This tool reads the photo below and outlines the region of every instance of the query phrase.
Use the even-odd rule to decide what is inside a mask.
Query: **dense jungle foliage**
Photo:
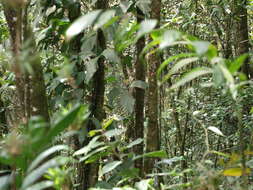
[[[159,190],[253,190],[253,68],[252,62],[253,26],[253,0],[62,0],[0,0],[0,190]]]

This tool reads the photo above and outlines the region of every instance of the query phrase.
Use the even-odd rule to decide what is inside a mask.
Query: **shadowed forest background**
[[[53,0],[0,0],[0,190],[168,190],[253,190],[253,85],[252,45],[253,35],[253,0]]]

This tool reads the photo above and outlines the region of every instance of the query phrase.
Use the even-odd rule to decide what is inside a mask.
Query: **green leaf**
[[[130,87],[133,88],[140,88],[145,90],[148,86],[149,85],[145,82],[140,80],[135,80],[137,81],[133,81]]]
[[[90,81],[96,72],[97,70],[97,62],[99,58],[100,57],[97,57],[91,60],[87,63],[85,64],[86,70],[86,75],[85,79],[87,83]]]
[[[4,176],[0,177],[0,189],[3,190],[7,190],[7,188],[11,181],[11,177],[8,175],[6,176]]]
[[[49,139],[51,139],[56,136],[60,134],[62,132],[73,123],[82,107],[81,105],[76,105],[70,112],[54,124],[50,130],[48,136]]]
[[[158,70],[157,72],[157,76],[160,76],[162,71],[163,70],[164,70],[167,65],[170,64],[175,60],[187,57],[192,57],[197,55],[194,53],[180,53],[182,54],[178,54],[174,56],[172,56],[167,59],[160,65]]]
[[[101,175],[102,176],[107,173],[110,172],[122,163],[122,161],[113,161],[109,163],[104,166],[103,166],[102,170]]]
[[[135,186],[137,189],[138,190],[148,190],[150,185],[153,183],[153,179],[144,179],[146,180],[141,180],[141,181],[136,183]]]
[[[45,189],[49,187],[52,187],[54,184],[54,182],[50,181],[42,181],[44,182],[40,182],[26,188],[25,190],[40,190]]]
[[[192,57],[190,58],[186,58],[181,60],[174,64],[174,66],[170,69],[169,73],[165,75],[163,80],[166,81],[174,74],[180,69],[185,66],[198,60],[200,58],[196,57]]]
[[[125,129],[112,129],[114,130],[110,130],[104,133],[104,135],[108,138],[110,138],[114,136],[118,136],[125,132],[127,130]]]
[[[98,153],[100,154],[101,152],[111,147],[107,146],[104,146],[99,148],[98,148],[93,151],[89,153],[85,156],[80,158],[79,162],[82,162],[86,160],[92,156]]]
[[[216,127],[211,126],[207,128],[209,129],[207,130],[209,130],[217,134],[217,135],[224,136],[222,132]]]
[[[174,44],[172,43],[174,42],[179,39],[180,39],[181,35],[181,33],[175,30],[170,30],[166,31],[163,35],[161,42],[159,46],[160,49],[163,49]]]
[[[104,55],[110,62],[115,63],[120,63],[121,62],[120,59],[117,54],[113,49],[107,49],[101,54]]]
[[[132,113],[134,108],[135,100],[129,93],[130,92],[126,91],[122,93],[120,97],[120,105],[124,108],[130,113]]]
[[[104,124],[103,124],[102,128],[105,130],[106,129],[110,126],[112,126],[110,125],[114,122],[112,121],[115,121],[115,118],[113,118],[109,120]]]
[[[57,145],[55,146],[54,146],[41,153],[30,165],[27,171],[27,172],[31,172],[32,170],[38,166],[38,164],[39,164],[49,156],[58,151],[65,150],[69,150],[69,147],[65,145]]]
[[[196,78],[200,77],[200,76],[213,73],[213,70],[209,68],[205,67],[199,67],[195,69],[194,69],[185,75],[169,88],[174,89],[184,85],[185,84]]]
[[[230,70],[231,74],[233,74],[238,71],[245,61],[247,59],[248,55],[249,54],[244,54],[240,56],[233,61],[229,67],[229,72]]]
[[[108,11],[104,11],[100,16],[99,14],[99,17],[94,26],[94,30],[98,30],[97,29],[102,27],[103,26],[115,16],[115,10],[106,10]]]
[[[42,177],[49,168],[53,168],[58,166],[63,165],[69,162],[70,158],[66,157],[62,157],[61,156],[54,158],[42,164],[42,165],[31,172],[25,177],[22,185],[22,189],[25,189],[31,185],[35,182]]]
[[[146,34],[150,33],[156,26],[157,24],[157,20],[149,19],[150,20],[145,20],[141,22],[140,27],[137,33],[137,38],[139,38]]]
[[[134,146],[139,144],[143,142],[143,139],[139,138],[137,139],[132,142],[128,144],[126,148],[132,148]]]
[[[146,15],[148,15],[149,14],[151,10],[150,6],[151,4],[151,0],[140,0],[136,1],[136,6]]]
[[[167,157],[167,153],[164,151],[153,151],[155,152],[151,152],[143,154],[143,157],[151,157],[154,158],[152,157],[159,158],[166,158]]]
[[[123,1],[121,1],[120,4],[120,8],[122,9],[123,13],[127,13],[128,9],[130,8],[133,3],[134,2],[131,2],[127,0]]]
[[[237,177],[242,176],[243,172],[243,169],[241,168],[229,168],[231,169],[227,169],[223,171],[223,175],[226,176],[230,176]],[[248,168],[247,167],[245,173],[248,174],[252,171]]]
[[[102,10],[96,10],[91,12],[79,18],[70,26],[66,32],[66,36],[67,40],[69,40],[80,33],[85,29],[92,25],[96,21],[97,17],[101,14]]]
[[[103,144],[105,143],[101,142],[96,141],[102,136],[97,136],[93,138],[92,139],[87,146],[84,147],[75,152],[73,156],[75,156],[83,154],[85,155],[93,149],[98,147],[102,145],[105,145]]]
[[[211,46],[210,42],[204,41],[196,41],[192,42],[192,44],[194,47],[197,54],[202,55],[204,54],[208,51],[210,44]]]

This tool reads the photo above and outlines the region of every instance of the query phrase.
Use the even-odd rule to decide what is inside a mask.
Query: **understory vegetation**
[[[136,190],[253,190],[253,73],[252,56],[253,0],[53,0],[0,0],[0,167],[0,190]]]

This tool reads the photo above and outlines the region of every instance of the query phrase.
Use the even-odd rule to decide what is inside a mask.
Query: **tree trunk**
[[[146,151],[149,152],[155,151],[159,150],[159,137],[158,116],[158,89],[156,73],[158,68],[160,64],[160,57],[158,53],[157,52],[155,53],[149,54],[148,59],[148,82],[149,86],[148,93],[147,108],[147,112],[146,114],[148,119],[147,134]],[[151,7],[151,19],[156,19],[160,22],[161,0],[152,0]],[[146,174],[152,172],[153,167],[155,163],[155,159],[147,159],[144,164],[145,172]]]
[[[105,117],[105,113],[103,108],[104,104],[105,83],[104,78],[105,80],[105,59],[104,57],[100,57],[97,63],[98,67],[96,72],[93,77],[92,82],[92,94],[90,110],[91,112],[91,118],[94,118],[101,122]],[[82,184],[82,190],[86,190],[90,188],[90,187],[94,187],[97,182],[98,178],[99,163],[93,163],[85,165]],[[97,33],[97,55],[100,55],[106,48],[106,40],[103,32],[100,28]],[[106,0],[98,0],[96,3],[96,9],[106,9],[108,5],[108,1]],[[96,127],[92,120],[90,120],[87,127],[89,132],[90,131],[96,129]],[[88,137],[84,143],[84,145],[87,145],[90,140]]]
[[[235,46],[236,51],[236,55],[239,56],[246,53],[249,53],[250,44],[249,40],[248,27],[248,17],[247,10],[246,5],[247,7],[247,1],[245,0],[236,0],[234,1],[235,9],[235,16],[236,28],[235,39],[237,39],[236,44],[236,48]],[[243,66],[242,65],[242,70],[250,80],[253,76],[253,70],[250,66],[249,63],[249,59],[246,59]]]
[[[134,91],[135,103],[135,114],[134,135],[134,139],[138,139],[139,138],[143,139],[144,137],[144,107],[145,89],[135,87]],[[137,59],[135,65],[135,80],[145,82],[145,72],[146,74],[145,63],[143,62],[143,58],[140,57],[140,55],[145,46],[145,37],[141,37],[138,41],[136,45],[137,51]],[[143,159],[138,159],[135,163],[135,167],[139,169],[141,177],[143,174]],[[143,144],[140,144],[134,147],[134,151],[136,155],[142,155],[143,153]],[[137,8],[137,21],[139,24],[143,20],[145,16],[139,8]]]
[[[3,2],[4,12],[8,25],[11,36],[12,44],[12,49],[14,57],[14,62],[12,66],[13,71],[15,74],[16,84],[19,101],[19,107],[20,109],[19,114],[23,122],[27,122],[31,116],[38,115],[42,116],[47,121],[49,121],[49,116],[47,102],[46,94],[46,90],[43,77],[43,73],[41,63],[39,57],[34,50],[36,47],[35,40],[31,37],[33,33],[30,33],[30,39],[25,39],[28,35],[23,33],[23,28],[27,28],[27,26],[23,26],[23,22],[24,20],[23,16],[23,12],[28,5],[22,4],[22,6],[17,5],[13,3]],[[23,40],[29,40],[30,42],[28,47],[29,55],[34,55],[36,56],[27,57],[28,61],[32,69],[33,73],[28,73],[22,62],[27,60],[21,60],[20,56],[21,52],[21,47],[23,43]],[[16,126],[21,123],[20,118],[17,118]]]

